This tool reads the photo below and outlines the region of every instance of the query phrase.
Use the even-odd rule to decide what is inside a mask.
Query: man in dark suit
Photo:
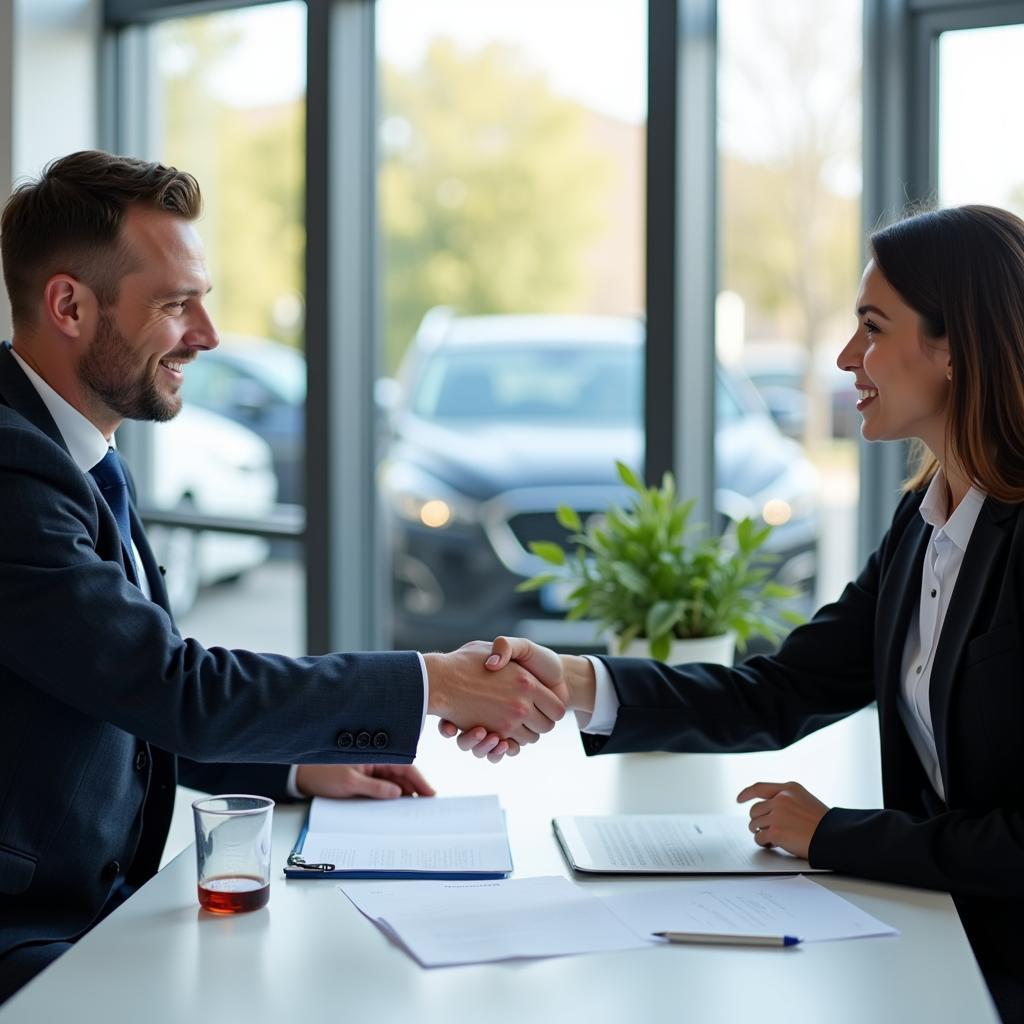
[[[180,409],[179,389],[188,363],[218,342],[203,301],[211,286],[193,221],[200,211],[200,192],[192,177],[159,165],[86,151],[54,162],[38,180],[19,187],[4,208],[0,245],[14,325],[13,345],[0,346],[0,484],[5,514],[0,536],[0,694],[0,1001],[20,986],[155,872],[173,808],[178,754],[185,782],[211,790],[340,795],[357,790],[350,765],[370,766],[356,773],[366,779],[382,765],[412,762],[425,713],[440,714],[468,726],[480,722],[514,742],[532,742],[564,713],[559,698],[522,668],[493,677],[483,669],[482,645],[443,655],[409,652],[331,655],[299,659],[204,647],[180,635],[170,617],[164,585],[129,496],[129,485],[114,447],[114,431],[124,418],[167,420]],[[414,769],[397,769],[388,780],[410,793],[429,789]]]

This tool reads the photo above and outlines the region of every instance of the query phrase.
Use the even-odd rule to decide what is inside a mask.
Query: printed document
[[[337,887],[359,910],[399,943],[421,964],[428,967],[642,948],[664,944],[651,933],[658,931],[688,931],[721,935],[791,935],[807,941],[894,935],[898,932],[822,886],[802,877],[686,880],[637,891],[633,888],[599,898],[561,876],[475,881],[377,881],[349,882]]]
[[[748,817],[729,815],[628,814],[605,816],[568,816],[555,818],[553,822],[556,835],[571,866],[581,872],[640,874],[676,874],[720,873],[761,874],[805,873],[814,871],[806,860],[794,857],[783,851],[762,849],[754,841],[748,827]]]
[[[504,817],[496,796],[460,798],[402,798],[390,801],[368,800],[334,800],[317,797],[313,800],[301,853],[307,864],[332,863],[335,872],[392,872],[434,874],[508,874],[512,867]]]
[[[798,877],[691,880],[680,880],[668,886],[617,893],[604,897],[605,905],[635,933],[649,935],[657,930],[739,935],[793,936],[807,942],[899,934],[897,930],[866,913],[848,901],[808,878]]]
[[[442,966],[527,957],[542,957],[647,947],[653,944],[649,938],[638,936],[609,911],[602,902],[562,876],[484,881],[371,881],[346,883],[338,888],[365,915],[394,937],[422,966]]]

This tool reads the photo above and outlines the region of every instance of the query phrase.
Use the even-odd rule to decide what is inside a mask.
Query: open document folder
[[[513,870],[503,811],[496,796],[435,798],[405,797],[390,801],[314,798],[308,818],[284,871],[288,878],[346,877],[351,878],[411,878],[486,879],[503,878]]]
[[[728,815],[629,814],[602,816],[564,816],[553,819],[555,833],[571,867],[579,872],[630,874],[780,874],[815,872],[807,861],[778,850],[767,850],[757,846],[749,830],[747,817]]]

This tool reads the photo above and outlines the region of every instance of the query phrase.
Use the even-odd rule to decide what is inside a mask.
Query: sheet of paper
[[[340,833],[309,833],[303,847],[302,855],[309,863],[332,863],[338,871],[360,871],[479,872],[498,873],[512,870],[509,848],[505,834],[435,836],[431,835],[408,838],[392,834],[368,835],[351,835]]]
[[[556,828],[563,845],[568,841],[573,864],[581,870],[634,873],[678,872],[683,873],[785,873],[811,870],[808,863],[783,852],[762,850],[753,843],[746,816],[654,814],[646,815],[578,816],[556,819]],[[582,841],[585,849],[573,840],[574,831]]]
[[[401,798],[394,800],[347,799],[335,800],[318,797],[312,801],[309,819],[309,832],[338,833],[389,834],[408,835],[505,832],[504,818],[496,795],[476,797]]]
[[[441,966],[527,957],[541,957],[648,947],[652,942],[635,934],[599,900],[563,877],[478,881],[433,881],[353,882],[337,887],[363,913],[390,933],[424,966]]]
[[[314,799],[310,812],[309,825],[301,856],[309,863],[333,863],[336,871],[451,873],[508,873],[512,868],[504,818],[496,795],[464,798],[403,798],[391,801]]]
[[[712,932],[718,934],[790,935],[809,942],[897,934],[895,930],[819,884],[802,876],[779,878],[680,880],[669,885],[636,892],[623,892],[604,897],[604,904],[627,926],[639,935],[648,935],[656,931]]]

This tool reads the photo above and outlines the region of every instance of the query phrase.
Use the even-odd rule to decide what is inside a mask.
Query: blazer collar
[[[987,498],[977,518],[947,609],[932,669],[929,698],[937,755],[948,797],[947,762],[949,709],[956,672],[966,644],[972,633],[976,616],[986,591],[992,585],[993,569],[1003,557],[1010,533],[1007,527],[1014,510],[1013,506]]]
[[[67,446],[56,424],[39,395],[13,356],[10,343],[5,341],[0,344],[0,395],[9,407],[20,414],[67,452]]]
[[[917,512],[916,507],[912,518],[902,533],[891,561],[883,576],[876,605],[876,630],[878,656],[876,666],[881,682],[877,689],[880,715],[883,721],[896,721],[902,657],[915,603],[920,600],[920,579],[931,528]]]

